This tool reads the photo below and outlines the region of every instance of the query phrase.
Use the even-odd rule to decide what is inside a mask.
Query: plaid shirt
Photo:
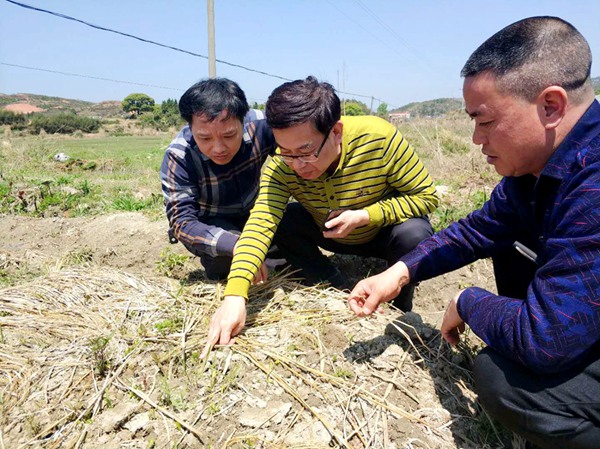
[[[223,165],[215,164],[199,150],[189,126],[185,126],[170,144],[165,153],[160,172],[163,193],[165,200],[167,217],[176,237],[196,254],[207,254],[213,257],[225,255],[231,256],[238,236],[219,227],[205,223],[206,219],[215,218],[224,218],[238,221],[246,219],[258,193],[261,168],[268,155],[273,154],[275,147],[273,135],[264,118],[262,111],[251,109],[244,119],[244,132],[242,142],[239,150],[230,163]]]
[[[453,270],[479,259],[493,255],[496,251],[509,249],[515,241],[527,236],[538,245],[531,250],[537,253],[538,268],[524,300],[500,296],[480,288],[472,287],[465,289],[458,301],[458,314],[489,346],[509,359],[515,360],[537,372],[558,372],[573,366],[590,353],[598,353],[600,349],[600,105],[595,101],[556,150],[537,179],[531,175],[504,178],[494,190],[488,202],[480,209],[421,243],[418,247],[402,259],[409,268],[411,280],[416,282]]]

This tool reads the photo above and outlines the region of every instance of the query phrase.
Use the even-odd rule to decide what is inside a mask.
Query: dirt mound
[[[43,109],[36,106],[30,104],[18,103],[10,104],[4,106],[4,110],[10,111],[15,113],[19,113],[26,114],[36,112],[43,112]]]

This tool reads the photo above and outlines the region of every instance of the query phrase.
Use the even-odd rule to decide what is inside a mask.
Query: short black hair
[[[209,121],[211,121],[218,117],[223,111],[227,111],[227,118],[234,116],[243,122],[244,117],[249,110],[249,106],[245,94],[236,82],[225,78],[212,78],[202,80],[190,87],[182,96],[179,102],[179,110],[182,118],[191,125],[192,118],[194,114],[200,113],[206,116]]]
[[[273,129],[284,129],[310,121],[317,130],[325,135],[341,117],[341,107],[340,100],[331,84],[324,82],[320,82],[312,75],[303,80],[297,80],[285,83],[275,89],[271,94],[266,102],[265,113],[268,125]]]
[[[462,77],[472,77],[486,71],[491,72],[496,78],[499,90],[531,101],[546,88],[554,85],[563,87],[575,103],[579,103],[591,89],[591,81],[590,77],[592,60],[590,48],[586,40],[574,26],[560,18],[548,16],[539,16],[520,20],[504,28],[489,38],[472,53],[461,71]]]

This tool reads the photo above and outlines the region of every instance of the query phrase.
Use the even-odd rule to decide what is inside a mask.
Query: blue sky
[[[215,0],[216,58],[293,80],[312,74],[329,82],[339,90],[366,96],[357,98],[376,108],[380,99],[394,107],[441,97],[460,97],[462,81],[458,73],[471,52],[492,34],[516,20],[535,15],[555,15],[569,21],[581,31],[591,45],[593,56],[592,76],[600,75],[600,0],[498,0],[489,2],[466,0]],[[0,0],[0,63],[24,66],[142,84],[146,86],[69,76],[0,64],[0,93],[32,93],[91,101],[120,100],[132,92],[144,92],[159,102],[169,98],[178,98],[190,85],[208,75],[207,60],[91,28],[78,23],[28,9]],[[18,0],[23,3],[77,18],[84,21],[208,56],[206,0],[120,0]],[[272,90],[285,81],[217,63],[217,75],[233,79],[241,85],[250,101],[264,102]]]

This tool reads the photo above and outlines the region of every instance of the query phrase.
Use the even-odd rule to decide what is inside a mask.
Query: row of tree
[[[363,102],[353,99],[347,100],[343,99],[341,104],[342,108],[342,115],[350,116],[369,115],[371,114],[370,108]],[[384,102],[380,103],[376,112],[376,115],[388,119],[388,105]],[[254,102],[251,107],[254,109],[264,110],[266,104]]]
[[[178,127],[182,125],[183,121],[179,114],[178,103],[176,99],[168,99],[162,102],[161,105],[157,105],[154,99],[147,95],[142,93],[132,93],[126,97],[122,102],[123,111],[127,113],[131,119],[137,119],[140,126],[151,128],[162,131],[166,131],[173,127]]]

